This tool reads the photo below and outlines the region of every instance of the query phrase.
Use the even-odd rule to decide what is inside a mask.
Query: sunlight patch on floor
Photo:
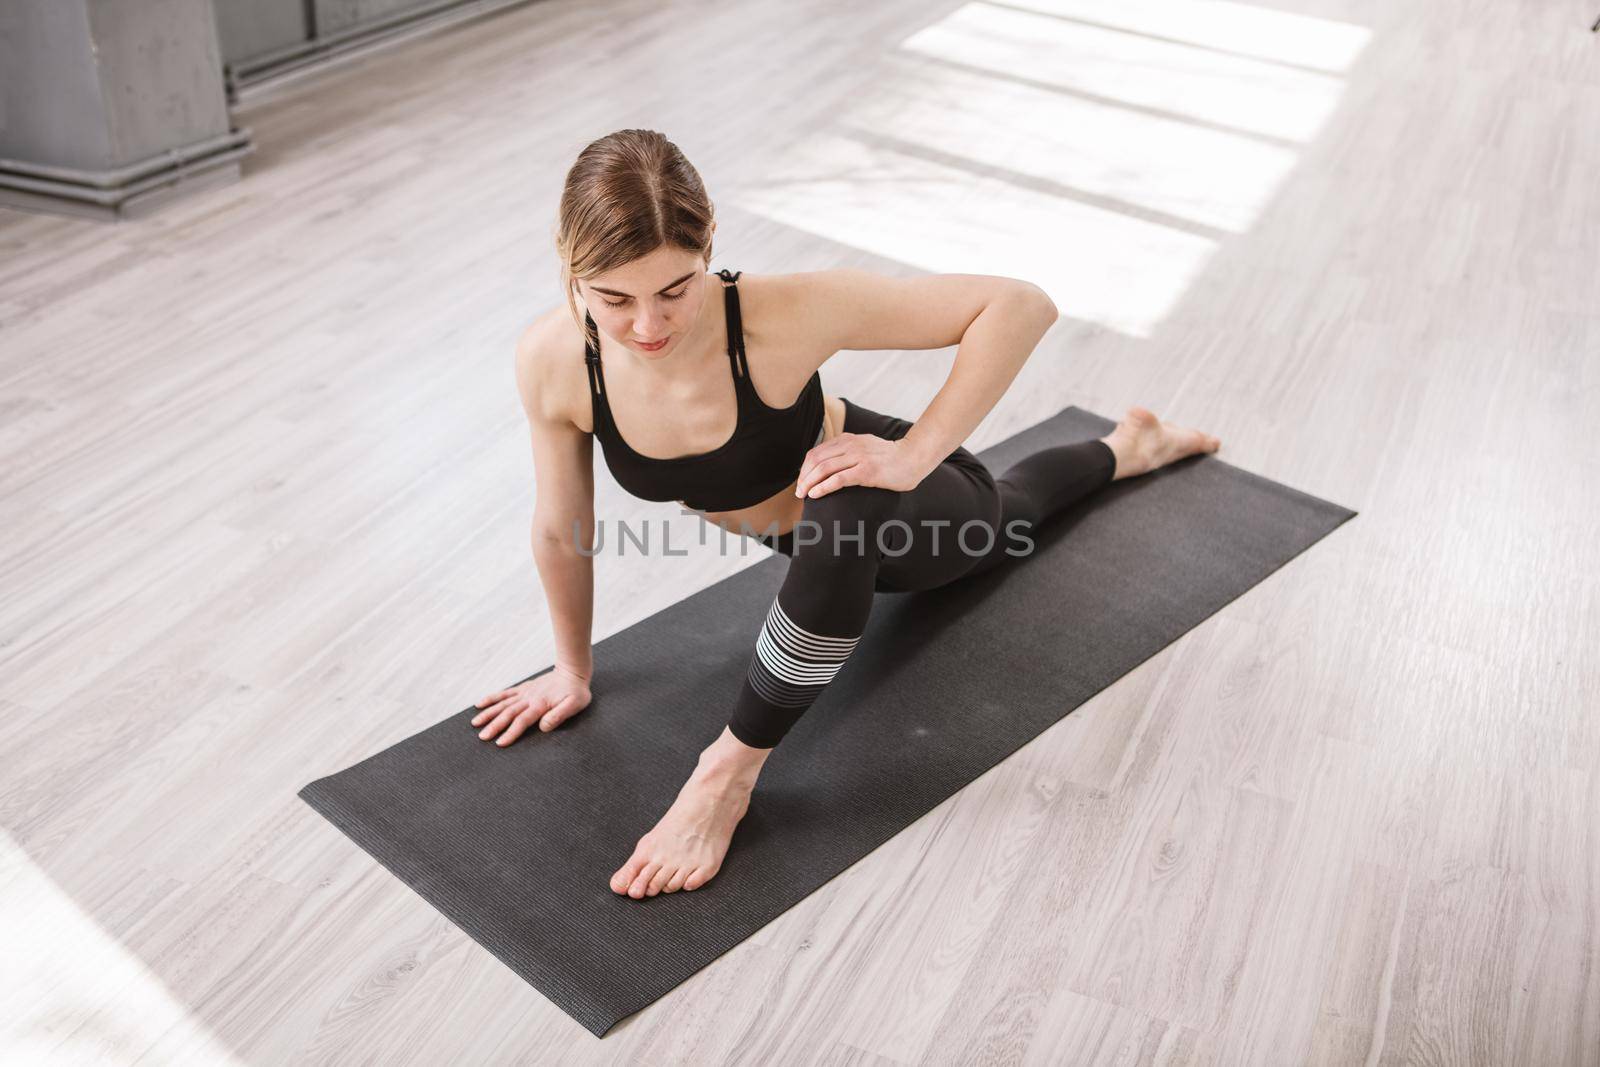
[[[1066,317],[1094,322],[1131,335],[1148,336],[1202,268],[1214,245],[1208,238],[1018,185],[1012,181],[930,161],[836,135],[819,135],[803,141],[758,183],[740,186],[730,199],[737,207],[845,246],[857,248],[933,273],[975,273],[1015,277],[1036,283],[1052,296]]]
[[[161,979],[111,937],[43,872],[9,834],[0,833],[0,978],[0,1001],[5,1007],[0,1025],[0,1062],[35,1065],[128,1063],[160,1044],[164,1062],[189,1062],[226,1067],[241,1063],[194,1018],[187,1007],[170,996]],[[180,1050],[181,1061],[168,1055]]]
[[[1047,5],[1035,3],[1033,12],[982,2],[967,4],[908,38],[901,47],[906,53],[1040,86],[1088,95],[1109,103],[1149,109],[1230,129],[1300,143],[1310,142],[1332,114],[1347,83],[1337,74],[1303,69],[1277,61],[1163,39],[1127,29],[1111,29],[1043,12]],[[1331,35],[1364,45],[1370,33],[1366,28],[1308,19],[1328,28]],[[1270,30],[1238,31],[1240,41],[1253,41],[1263,51],[1279,52]],[[1257,14],[1267,26],[1280,22],[1284,13],[1241,5],[1224,6]],[[1068,7],[1126,14],[1116,2],[1077,2]],[[1173,1],[1144,5],[1146,12],[1179,12],[1192,5]],[[1296,56],[1295,37],[1283,44],[1281,54]],[[1163,31],[1161,18],[1150,17],[1150,32]]]
[[[1105,199],[1109,208],[1169,217],[1175,222],[1235,233],[1246,232],[1296,163],[1298,150],[1248,136],[1056,93],[1027,84],[995,79],[968,71],[924,65],[904,70],[849,112],[849,125],[907,151],[929,151],[964,161],[989,161],[990,166],[1073,195]]]
[[[1005,0],[1004,6],[1139,33],[1236,54],[1333,73],[1346,73],[1372,36],[1368,27],[1231,0]]]
[[[727,195],[731,205],[829,241],[928,272],[996,274],[1032,280],[1049,292],[1065,316],[1139,337],[1152,336],[1226,237],[1250,231],[1293,171],[1303,147],[1321,132],[1339,104],[1346,72],[1371,37],[1364,27],[1219,0],[1023,0],[1017,3],[970,2],[907,38],[878,82]]]

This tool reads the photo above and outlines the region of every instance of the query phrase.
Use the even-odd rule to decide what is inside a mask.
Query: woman
[[[518,345],[518,390],[530,422],[537,483],[533,552],[551,609],[557,648],[554,670],[478,701],[480,737],[509,745],[535,722],[548,732],[590,703],[593,532],[592,433],[618,483],[640,498],[684,503],[723,528],[756,537],[792,559],[761,630],[728,726],[707,750],[671,807],[611,878],[612,891],[635,898],[699,887],[717,873],[766,757],[848,659],[865,628],[875,591],[929,589],[1027,554],[1027,531],[1107,483],[1221,446],[1215,436],[1165,425],[1137,406],[1107,437],[1037,451],[996,478],[961,443],[995,404],[1058,313],[1041,289],[1025,281],[976,274],[893,279],[853,270],[753,277],[726,270],[710,276],[714,209],[695,170],[671,142],[653,131],[623,129],[587,146],[566,176],[556,240],[568,303],[534,322]],[[960,344],[949,379],[915,424],[824,394],[817,368],[839,349],[934,349]]]

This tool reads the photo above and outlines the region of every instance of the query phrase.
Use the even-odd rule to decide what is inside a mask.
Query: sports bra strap
[[[592,391],[595,395],[604,395],[600,370],[599,344],[597,328],[590,314],[586,310],[585,315],[586,340],[585,345],[585,358]]]
[[[742,271],[730,272],[726,267],[717,272],[724,282],[729,356],[732,362],[735,376],[748,377],[747,365],[738,292],[736,282]]]

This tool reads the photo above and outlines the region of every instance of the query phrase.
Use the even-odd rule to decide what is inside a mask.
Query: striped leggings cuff
[[[860,635],[845,637],[821,635],[798,625],[775,598],[761,630],[730,729],[742,741],[755,747],[773,747],[835,676],[860,641]]]

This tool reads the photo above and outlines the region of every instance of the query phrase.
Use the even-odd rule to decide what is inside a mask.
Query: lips
[[[670,338],[670,334],[668,338],[663,338],[654,342],[636,341],[635,343],[642,347],[651,348],[657,348],[663,345]]]

